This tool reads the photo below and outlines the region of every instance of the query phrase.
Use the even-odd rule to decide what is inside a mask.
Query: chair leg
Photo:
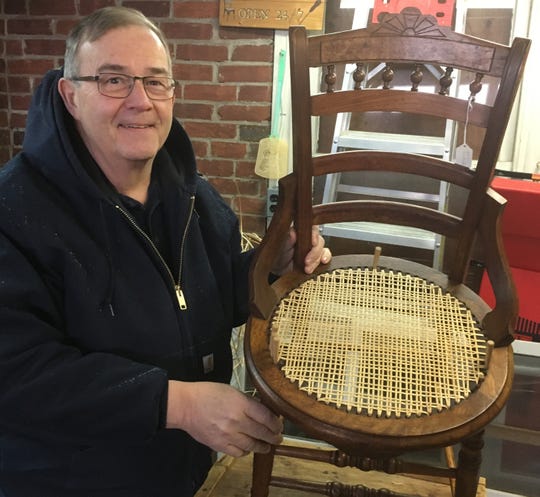
[[[484,445],[483,437],[484,431],[482,431],[463,441],[460,448],[456,478],[455,497],[476,497],[478,484],[480,467],[482,459],[482,449]]]
[[[251,497],[268,497],[269,489],[273,466],[275,451],[275,447],[273,446],[268,454],[254,453],[253,460],[252,482]]]

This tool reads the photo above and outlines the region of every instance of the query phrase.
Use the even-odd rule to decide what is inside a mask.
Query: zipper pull
[[[179,285],[175,285],[175,289],[178,302],[181,310],[186,310],[187,308],[187,303],[184,296],[183,292]]]

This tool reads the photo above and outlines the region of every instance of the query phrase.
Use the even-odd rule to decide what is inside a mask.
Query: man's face
[[[82,82],[76,83],[64,80],[59,86],[65,102],[76,123],[83,140],[97,163],[108,176],[121,168],[141,167],[150,163],[165,141],[171,128],[174,97],[167,100],[153,100],[148,98],[140,80],[136,80],[132,92],[128,97],[120,99],[108,97],[99,93],[97,83],[93,82]],[[110,31],[96,41],[84,43],[79,49],[78,58],[80,70],[78,76],[93,76],[103,72],[121,73],[133,76],[171,76],[166,50],[156,35],[146,28],[137,26],[130,26]]]

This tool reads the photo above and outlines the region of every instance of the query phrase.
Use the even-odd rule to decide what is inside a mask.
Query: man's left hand
[[[319,226],[315,225],[312,228],[312,248],[306,256],[304,260],[304,270],[306,274],[310,274],[321,264],[327,264],[332,259],[332,254],[330,250],[325,247],[325,241],[320,233]],[[296,243],[296,231],[291,228],[287,239],[283,246],[280,256],[273,271],[274,274],[281,275],[292,268],[292,261],[295,243]]]

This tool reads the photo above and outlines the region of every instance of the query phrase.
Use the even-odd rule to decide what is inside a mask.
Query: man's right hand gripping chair
[[[301,429],[310,438],[331,444],[332,450],[280,445],[266,455],[255,454],[251,496],[269,496],[269,486],[284,487],[331,496],[356,497],[404,495],[386,490],[372,490],[361,485],[345,485],[338,482],[318,483],[272,475],[274,455],[298,457],[368,470],[414,473],[450,478],[455,497],[474,497],[477,491],[484,428],[501,411],[509,395],[513,379],[512,333],[518,305],[500,236],[499,223],[505,200],[489,187],[529,47],[529,40],[516,38],[509,47],[454,32],[412,8],[397,14],[386,14],[365,29],[307,37],[304,27],[290,27],[290,45],[293,117],[293,172],[280,180],[278,209],[259,249],[251,271],[251,312],[246,331],[245,351],[247,368],[263,403]],[[484,132],[474,167],[419,154],[352,149],[331,154],[313,154],[312,128],[315,118],[343,112],[418,115],[456,121],[463,127]],[[372,222],[417,228],[442,234],[450,251],[444,272],[405,259],[375,254],[340,255],[308,277],[303,272],[303,260],[311,245],[312,226],[337,222]],[[314,178],[328,173],[378,170],[382,175],[397,172],[440,180],[469,193],[460,215],[409,203],[368,199],[312,205]],[[485,248],[488,274],[497,297],[493,310],[464,283],[475,236]],[[268,274],[292,223],[298,233],[293,269],[270,284]],[[440,447],[449,456],[458,442],[461,446],[457,463],[435,467],[398,458],[401,454]],[[338,68],[356,62],[355,87],[345,91],[333,91]],[[442,68],[438,87],[428,92],[420,91],[424,67]],[[409,65],[411,88],[393,90],[391,82],[395,68]],[[362,83],[371,68],[382,62],[382,88],[365,88]],[[310,94],[310,68],[322,68],[322,92]],[[468,78],[465,98],[454,97],[449,89],[457,74],[461,82]]]

